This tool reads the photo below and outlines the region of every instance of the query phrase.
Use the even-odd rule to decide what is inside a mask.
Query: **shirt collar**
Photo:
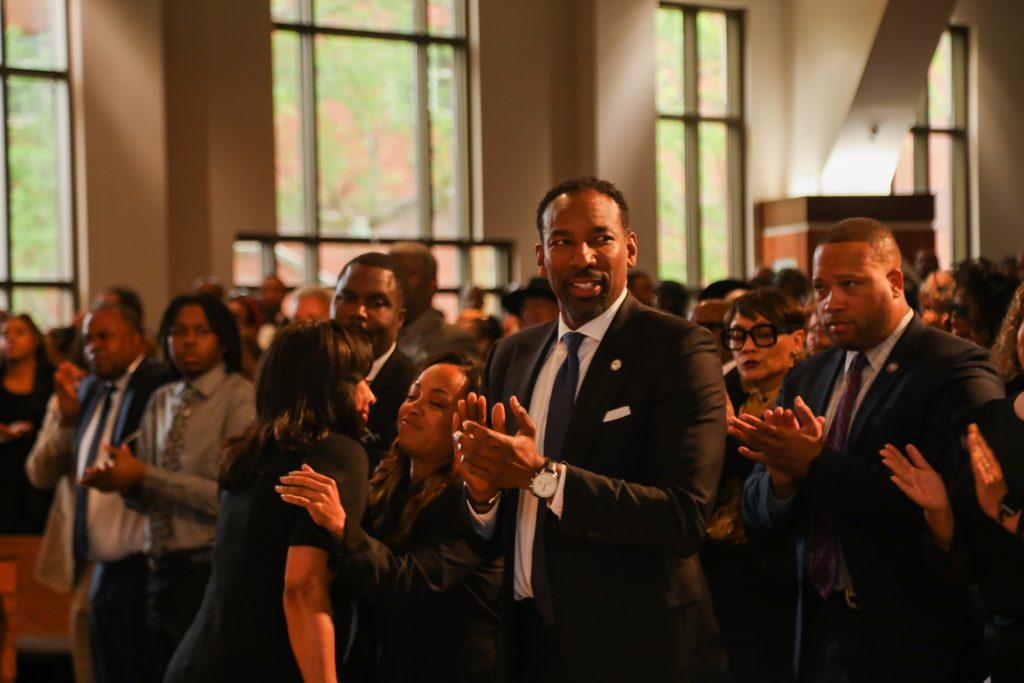
[[[887,359],[893,348],[913,318],[914,314],[912,309],[907,311],[894,331],[878,345],[864,352],[871,370],[876,372]],[[858,351],[847,350],[844,368],[848,371]]]
[[[595,340],[600,343],[610,326],[612,321],[626,298],[628,290],[625,286],[616,301],[605,311],[581,326],[575,331],[582,334],[586,337]],[[558,340],[562,339],[567,332],[574,331],[564,322],[564,317],[560,314],[558,326]]]
[[[373,361],[370,371],[365,379],[369,382],[372,382],[389,359],[391,357],[397,346],[397,341],[392,343],[388,350],[378,358]]]
[[[109,385],[119,392],[124,392],[132,376],[141,364],[145,358],[144,354],[140,354],[129,366],[126,371]]]
[[[197,378],[190,380],[182,380],[179,386],[179,395],[184,392],[185,386],[190,386],[200,395],[204,397],[210,396],[227,378],[225,364],[221,363]]]

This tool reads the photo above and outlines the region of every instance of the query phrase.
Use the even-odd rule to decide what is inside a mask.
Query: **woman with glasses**
[[[738,443],[731,436],[727,441],[725,460],[716,504],[701,557],[735,681],[792,681],[793,618],[796,602],[796,583],[769,574],[753,552],[741,514],[740,496],[743,482],[753,467],[753,462],[738,454]],[[773,407],[785,376],[804,353],[806,315],[803,308],[795,298],[777,288],[765,287],[750,292],[736,299],[726,315],[721,337],[724,347],[731,352],[737,366],[725,376],[730,409],[737,414],[747,413],[758,415]]]

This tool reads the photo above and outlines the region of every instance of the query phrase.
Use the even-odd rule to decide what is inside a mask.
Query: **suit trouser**
[[[95,679],[90,630],[90,607],[89,598],[94,565],[88,562],[82,571],[72,590],[70,613],[71,658],[76,683],[93,683]]]
[[[90,595],[92,646],[97,681],[101,683],[146,683],[156,680],[156,672],[146,630],[146,584],[148,572],[145,557],[140,553],[119,561],[110,563],[95,562]]]
[[[558,643],[556,629],[545,624],[536,607],[533,598],[515,602],[516,646],[515,660],[513,664],[514,680],[518,683],[563,683],[569,679],[564,660]]]
[[[162,679],[177,647],[183,639],[200,608],[211,571],[211,564],[207,561],[193,561],[189,554],[183,553],[165,557],[158,561],[150,560],[150,571],[147,582],[146,619],[151,648],[155,660],[158,680]]]

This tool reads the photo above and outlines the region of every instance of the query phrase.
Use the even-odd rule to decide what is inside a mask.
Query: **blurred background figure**
[[[557,318],[559,314],[559,307],[554,293],[547,278],[538,276],[530,279],[526,286],[511,290],[502,297],[502,307],[519,320],[519,329],[525,329]]]
[[[916,251],[914,258],[914,265],[918,275],[919,279],[923,282],[930,274],[939,270],[939,264],[938,259],[934,251],[929,249],[921,248]]]
[[[483,290],[478,286],[472,282],[467,282],[463,287],[460,294],[460,315],[455,323],[472,332],[468,326],[464,323],[480,318],[485,317],[484,306],[485,302]]]
[[[718,347],[723,366],[723,375],[734,368],[736,362],[732,357],[732,353],[724,346],[721,337],[721,332],[725,326],[724,320],[727,313],[730,309],[730,303],[718,300],[700,302],[690,313],[690,320],[695,323],[711,331]]]
[[[832,347],[833,343],[822,323],[816,311],[813,307],[808,315],[806,342],[807,352],[811,355],[815,355]]]
[[[803,306],[807,306],[810,302],[813,291],[811,286],[811,282],[807,275],[801,270],[794,268],[784,268],[777,273],[774,278],[774,286],[780,289],[792,297]]]
[[[144,309],[141,298],[134,289],[121,285],[115,285],[103,289],[93,300],[91,307],[95,308],[104,304],[122,306],[128,309],[137,316],[143,336],[144,352],[147,357],[160,358],[160,349],[155,338],[147,332],[144,315]],[[84,319],[86,312],[82,311],[76,320],[75,328],[80,334],[82,329],[81,323]],[[76,348],[72,355],[84,359],[83,353]],[[84,341],[79,336],[78,347],[84,347]]]
[[[486,358],[488,353],[495,342],[502,338],[503,329],[501,321],[492,316],[486,316],[469,321],[467,329],[473,336],[477,343],[478,355],[481,358]]]
[[[627,287],[630,293],[641,303],[648,306],[654,306],[655,288],[655,282],[646,272],[638,270],[633,270],[627,274]]]
[[[700,291],[698,295],[698,302],[702,302],[712,300],[719,300],[729,302],[745,293],[751,289],[750,284],[744,281],[735,279],[723,279],[709,284]]]
[[[792,659],[794,633],[792,616],[796,608],[796,594],[792,581],[769,575],[754,552],[742,517],[740,501],[743,482],[756,464],[739,453],[737,440],[729,436],[716,503],[700,557],[708,582],[734,680],[738,683],[785,682],[793,680]],[[804,354],[804,307],[795,299],[778,288],[762,287],[736,299],[725,316],[726,326],[720,336],[737,363],[725,377],[728,399],[736,415],[746,413],[759,416],[774,406],[783,381],[790,370]]]
[[[416,242],[401,242],[393,245],[388,254],[403,271],[408,282],[408,295],[405,302],[406,312],[405,321],[398,338],[398,348],[418,367],[430,356],[445,351],[457,351],[476,353],[476,342],[470,334],[456,325],[447,322],[442,312],[433,307],[433,298],[438,289],[437,274],[437,261],[428,246]]]
[[[29,483],[25,469],[25,461],[32,447],[46,411],[47,403],[52,392],[54,367],[49,361],[42,335],[30,316],[23,314],[10,317],[0,323],[0,534],[42,534],[52,493],[38,490]]]
[[[750,278],[750,285],[754,290],[761,287],[772,286],[774,282],[775,274],[771,267],[766,265],[761,265],[756,271],[753,277]]]
[[[662,280],[658,285],[655,291],[655,298],[654,307],[661,311],[682,317],[688,317],[690,301],[690,291],[680,283],[674,281]]]
[[[950,329],[949,320],[952,307],[955,282],[952,275],[946,271],[936,270],[928,274],[922,282],[919,294],[919,310],[922,321],[927,325],[947,331]]]
[[[258,337],[259,331],[262,325],[262,313],[256,301],[247,293],[243,290],[233,290],[228,297],[227,305],[238,326],[242,349],[242,373],[250,380],[254,379],[259,360],[263,350],[259,344]]]
[[[315,285],[300,288],[293,296],[294,302],[292,320],[325,320],[330,318],[330,311],[332,295],[322,287]]]
[[[196,294],[207,295],[219,300],[223,300],[225,296],[225,289],[221,280],[217,276],[209,275],[203,275],[195,278],[191,286],[191,293]]]
[[[280,278],[276,275],[271,275],[264,278],[259,288],[258,295],[256,300],[261,309],[263,323],[260,328],[257,337],[261,349],[268,348],[277,330],[287,324],[289,321],[282,311],[282,304],[288,293],[288,289]]]
[[[980,258],[963,262],[956,267],[953,274],[956,284],[953,300],[950,321],[951,330],[955,335],[969,340],[985,348],[990,348],[993,344],[1018,282],[998,270],[990,260]]]

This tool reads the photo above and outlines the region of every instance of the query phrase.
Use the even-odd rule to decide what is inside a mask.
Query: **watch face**
[[[557,489],[557,478],[553,473],[546,471],[542,471],[535,476],[531,484],[532,493],[539,498],[549,498],[553,496]]]

